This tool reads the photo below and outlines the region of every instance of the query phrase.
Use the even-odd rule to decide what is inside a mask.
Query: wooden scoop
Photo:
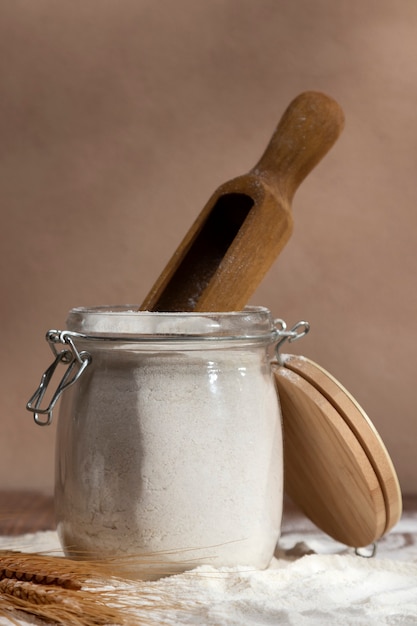
[[[295,192],[302,181],[331,148],[343,129],[344,115],[339,105],[329,97],[319,92],[305,92],[298,96],[287,108],[261,159],[250,172],[225,183],[217,189],[195,221],[142,304],[141,310],[160,311],[229,311],[242,310],[291,235],[292,228],[291,202]]]

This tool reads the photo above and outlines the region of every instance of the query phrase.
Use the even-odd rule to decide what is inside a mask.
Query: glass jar
[[[82,361],[88,364],[79,378],[62,396],[57,430],[55,503],[59,537],[67,555],[86,555],[90,558],[156,555],[179,571],[198,565],[267,567],[280,534],[283,492],[283,464],[281,423],[279,403],[270,367],[270,346],[278,340],[271,313],[263,307],[249,307],[242,311],[230,313],[142,313],[129,306],[72,309],[68,318],[69,336]]]

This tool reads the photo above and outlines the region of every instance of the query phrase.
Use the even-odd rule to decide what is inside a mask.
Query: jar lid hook
[[[275,353],[277,362],[281,365],[283,365],[282,358],[280,352],[281,346],[287,341],[291,343],[304,337],[309,332],[310,328],[309,322],[303,320],[298,322],[289,330],[287,328],[287,323],[282,319],[278,318],[274,320],[274,325],[276,329],[279,339],[275,347]]]
[[[26,409],[33,413],[35,423],[41,426],[51,425],[52,420],[53,408],[64,391],[79,379],[87,366],[91,363],[92,357],[87,351],[83,351],[79,352],[74,343],[73,338],[77,335],[69,331],[49,330],[45,337],[55,357],[53,362],[46,370],[42,376],[39,386],[26,404]],[[54,392],[50,401],[46,408],[41,408],[41,404],[56,369],[60,363],[67,366],[66,370]],[[57,342],[66,346],[63,350],[59,351],[56,348]]]

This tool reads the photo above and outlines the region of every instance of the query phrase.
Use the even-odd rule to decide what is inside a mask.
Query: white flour
[[[58,427],[57,506],[60,537],[70,551],[87,551],[91,554],[136,554],[174,551],[167,559],[180,563],[178,569],[185,569],[199,563],[227,566],[242,565],[264,568],[269,564],[280,530],[282,499],[282,448],[280,416],[276,392],[271,378],[265,343],[236,342],[225,347],[212,342],[190,346],[154,348],[125,343],[121,345],[84,341],[80,347],[91,350],[94,360],[80,380],[63,397]]]
[[[348,554],[313,554],[314,550],[328,552],[329,548],[346,551],[344,547],[332,542],[316,529],[302,525],[303,533],[283,534],[288,551],[281,550],[280,559],[274,558],[269,568],[263,571],[249,571],[243,568],[217,568],[203,566],[193,571],[148,583],[126,582],[114,587],[115,600],[124,604],[132,619],[132,624],[228,626],[278,625],[283,626],[352,626],[415,625],[417,613],[417,513],[414,517],[400,523],[395,531],[381,540],[377,558],[365,559]],[[50,551],[57,555],[58,541],[55,533],[49,532],[13,538],[0,538],[0,546],[28,551]],[[297,552],[294,542],[301,539],[304,549]],[[0,625],[12,626],[11,621],[0,617]],[[153,595],[154,601],[149,602],[149,594]],[[109,580],[106,590],[113,587]],[[301,556],[303,552],[309,552],[308,556]]]

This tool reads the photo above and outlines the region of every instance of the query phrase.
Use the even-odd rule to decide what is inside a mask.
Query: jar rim
[[[271,313],[268,308],[261,306],[247,306],[242,311],[220,312],[160,312],[140,311],[136,305],[103,305],[88,307],[75,307],[70,310],[67,319],[67,327],[69,331],[74,332],[86,339],[98,339],[115,341],[124,340],[139,342],[160,341],[223,340],[251,340],[272,342],[276,339],[277,331]]]

